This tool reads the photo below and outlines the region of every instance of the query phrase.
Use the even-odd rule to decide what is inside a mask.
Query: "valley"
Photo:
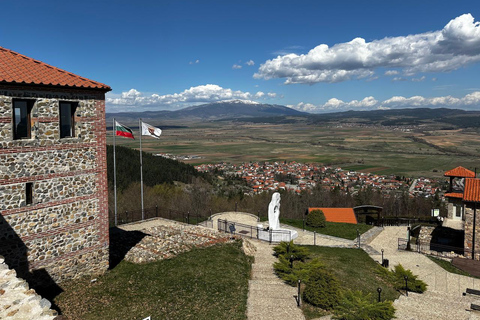
[[[321,124],[313,124],[296,119],[293,123],[257,123],[246,120],[238,121],[222,121],[184,120],[158,120],[153,123],[164,130],[160,139],[142,138],[143,151],[154,153],[168,153],[176,155],[195,155],[199,157],[186,162],[191,164],[214,163],[222,162],[237,163],[253,161],[284,161],[313,162],[360,171],[366,171],[379,174],[393,174],[414,177],[422,176],[431,177],[442,177],[444,171],[460,165],[469,168],[477,166],[480,153],[480,140],[477,129],[463,129],[439,130],[437,126],[425,127],[413,127],[383,126],[372,124],[356,123],[345,125],[345,119]],[[137,140],[117,138],[117,145],[139,149],[138,130],[132,126]],[[108,134],[107,144],[113,144],[111,130]]]

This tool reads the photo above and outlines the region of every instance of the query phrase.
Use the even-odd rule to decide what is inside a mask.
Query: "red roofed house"
[[[108,197],[106,163],[105,94],[112,89],[107,85],[78,76],[4,48],[0,47],[0,253],[10,267],[16,269],[18,275],[34,283],[52,279],[56,282],[86,274],[101,274],[108,268],[109,250]]]
[[[444,176],[449,177],[450,179],[449,189],[445,196],[448,200],[448,216],[443,225],[449,225],[449,220],[457,221],[463,223],[463,228],[465,232],[464,241],[464,249],[472,252],[472,257],[479,258],[480,241],[478,231],[480,231],[480,220],[476,213],[478,205],[476,204],[480,202],[480,179],[476,178],[476,173],[461,166],[445,172]]]
[[[308,208],[308,213],[309,213],[314,210],[319,210],[323,211],[324,214],[327,222],[337,222],[346,223],[357,224],[357,221],[353,208]]]

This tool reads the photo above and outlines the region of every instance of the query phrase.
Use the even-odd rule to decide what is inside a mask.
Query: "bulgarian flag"
[[[134,139],[133,133],[131,129],[115,121],[115,135],[117,136],[121,136]]]

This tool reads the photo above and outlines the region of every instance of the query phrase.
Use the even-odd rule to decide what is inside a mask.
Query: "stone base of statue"
[[[288,242],[298,237],[298,235],[297,231],[289,229],[282,228],[274,230],[264,229],[262,224],[257,226],[258,230],[257,236],[261,240],[272,242],[280,242],[284,241]]]

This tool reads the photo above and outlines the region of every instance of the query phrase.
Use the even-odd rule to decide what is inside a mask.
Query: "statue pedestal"
[[[267,230],[259,229],[258,232],[258,238],[261,240],[272,242],[280,242],[284,241],[288,242],[298,237],[298,235],[297,231],[293,230],[280,228],[281,229],[271,230]]]

